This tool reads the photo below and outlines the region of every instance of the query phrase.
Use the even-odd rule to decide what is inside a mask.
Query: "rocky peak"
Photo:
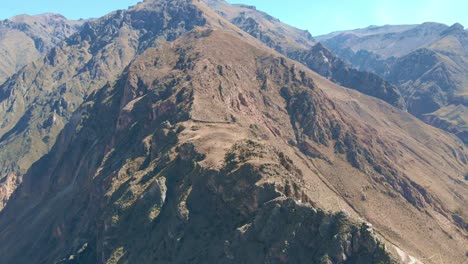
[[[136,6],[150,8],[154,5],[160,5],[171,4],[175,5],[192,4],[192,3],[194,0],[144,0],[144,1],[137,4]],[[196,0],[197,1],[199,0]]]
[[[208,4],[208,5],[217,4],[224,3],[222,4],[226,4],[228,3],[224,0],[201,0],[204,2]],[[198,1],[200,0],[196,0]]]
[[[332,54],[332,51],[327,47],[320,42],[319,42],[311,48],[313,49],[311,50],[317,50],[325,52],[329,54]]]
[[[56,45],[72,35],[80,29],[84,21],[78,21],[68,20],[63,16],[55,14],[43,14],[34,16],[24,15],[16,16],[6,20],[0,21],[0,53],[2,57],[2,61],[0,61],[0,85],[8,77],[20,69],[27,64],[39,58],[47,53]]]
[[[418,33],[430,33],[437,34],[447,28],[447,25],[441,23],[431,22],[426,22],[419,25],[418,25],[412,29],[411,29],[407,32]]]
[[[50,13],[46,13],[44,14],[31,16],[25,14],[12,17],[12,18],[0,21],[0,30],[13,29],[21,31],[31,37],[36,36],[44,39],[48,37],[52,39],[57,38],[62,40],[69,36],[79,29],[79,28],[84,22],[82,19],[81,21],[69,20],[60,14]]]
[[[8,20],[15,23],[23,23],[28,22],[32,20],[45,20],[52,21],[67,20],[64,16],[59,14],[53,13],[44,13],[46,14],[42,14],[33,16],[25,14],[17,15],[6,20]]]
[[[248,5],[241,4],[237,5],[240,6],[240,7],[252,10],[257,11],[257,10],[256,6]]]
[[[450,28],[460,30],[464,30],[464,26],[462,24],[458,23],[454,23]]]
[[[191,3],[194,1],[192,0],[144,0],[138,4],[156,4],[168,3],[183,4]]]
[[[464,32],[464,26],[459,23],[454,23],[453,25],[449,27],[441,33],[443,34],[441,35],[448,35],[457,33]]]
[[[299,29],[283,23],[278,19],[266,13],[259,10],[253,6],[241,5],[217,4],[217,1],[204,1],[219,14],[244,31],[263,42],[263,43],[281,53],[286,53],[298,48],[303,49],[307,49],[311,47],[316,43],[309,31]]]

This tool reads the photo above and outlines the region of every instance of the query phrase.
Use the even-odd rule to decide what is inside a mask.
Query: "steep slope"
[[[201,0],[206,3],[221,16],[237,26],[254,37],[258,39],[270,47],[281,53],[286,53],[300,49],[307,49],[311,47],[315,44],[315,41],[310,33],[305,30],[301,30],[283,23],[278,19],[258,10],[254,6],[229,4],[224,0]]]
[[[122,75],[89,95],[85,103],[80,106],[56,141],[53,150],[32,167],[0,216],[0,242],[0,252],[6,261],[48,263],[63,259],[63,263],[172,262],[269,262],[294,263],[306,260],[327,263],[370,263],[390,261],[366,226],[357,229],[353,222],[361,218],[375,225],[380,238],[388,244],[388,250],[394,250],[393,245],[430,263],[437,263],[431,256],[438,253],[444,261],[456,263],[463,259],[466,231],[463,225],[467,191],[463,177],[467,164],[465,147],[451,136],[424,124],[411,116],[381,101],[338,86],[299,64],[285,58],[230,24],[200,2],[169,1],[182,9],[203,13],[204,28],[195,29],[174,42],[165,43],[156,49],[144,49]],[[152,4],[169,2],[155,1],[144,3],[131,10],[147,11]],[[313,208],[336,211],[345,210],[349,214],[325,214]]]
[[[67,122],[72,114],[92,91],[116,79],[136,56],[151,46],[156,46],[167,40],[173,40],[182,33],[206,22],[198,10],[182,1],[146,2],[125,11],[117,11],[102,18],[86,22],[81,30],[55,47],[44,57],[26,66],[0,86],[0,182],[0,195],[0,210],[13,189],[21,181],[21,177],[31,164],[49,151],[54,144],[57,135]]]
[[[428,114],[423,117],[424,121],[429,124],[439,127],[456,135],[464,142],[468,142],[468,117],[466,113],[468,112],[468,108],[463,105],[451,105],[446,107],[442,107],[432,114]]]
[[[365,94],[379,98],[399,108],[404,109],[405,107],[404,101],[397,87],[384,80],[380,77],[372,73],[359,71],[353,68],[321,44],[316,42],[311,36],[305,39],[304,36],[309,36],[309,33],[293,28],[250,6],[238,5],[230,5],[223,0],[203,0],[221,15],[243,30],[264,43],[268,46],[285,55],[304,64],[314,71],[326,77],[339,84],[349,88],[357,90]]]
[[[171,263],[242,262],[293,263],[311,261],[319,263],[390,263],[388,251],[406,257],[408,253],[427,263],[461,263],[465,258],[467,186],[463,176],[467,168],[467,149],[452,136],[424,124],[408,114],[372,97],[338,86],[294,61],[287,59],[222,18],[200,1],[147,1],[126,11],[119,11],[97,21],[67,41],[66,58],[73,62],[73,55],[90,49],[99,60],[126,51],[121,39],[108,36],[127,36],[129,27],[136,36],[129,43],[138,43],[129,57],[110,72],[102,65],[86,67],[80,81],[88,82],[97,76],[103,77],[88,85],[86,101],[69,112],[67,123],[49,153],[33,165],[24,176],[24,181],[0,215],[0,242],[0,254],[7,263]],[[35,82],[46,88],[48,75],[38,75]],[[375,225],[376,236],[369,227],[363,220]],[[53,59],[60,47],[46,56]],[[36,126],[26,123],[27,130],[32,131]],[[382,249],[379,240],[386,243],[387,251]],[[22,87],[19,82],[8,87]]]
[[[464,135],[468,132],[464,123],[459,121],[468,119],[468,113],[463,110],[467,107],[468,67],[468,34],[460,24],[455,24],[449,27],[445,25],[433,23],[425,23],[421,25],[409,26],[394,26],[376,27],[367,29],[336,33],[318,38],[338,54],[360,69],[372,71],[382,76],[399,87],[402,95],[406,102],[409,112],[431,124],[457,134],[466,144],[466,139]],[[440,109],[447,108],[458,108],[459,115],[453,116],[448,120],[448,116],[438,116],[446,111]],[[441,120],[446,120],[451,124],[449,125]]]
[[[254,79],[257,87],[245,86],[231,87],[234,75],[241,78],[257,74],[247,69],[269,67],[270,54],[248,44],[231,33],[198,29],[175,43],[147,50],[129,68],[122,78],[94,93],[80,109],[62,133],[53,151],[34,165],[0,217],[0,241],[11,241],[0,248],[3,260],[18,263],[53,263],[62,259],[59,263],[219,263],[258,262],[303,263],[311,261],[325,263],[392,263],[390,259],[367,225],[357,226],[343,214],[331,214],[312,208],[304,191],[303,173],[288,156],[266,140],[252,141],[254,131],[273,136],[260,122],[257,129],[248,128],[257,117],[276,126],[280,124],[264,117],[247,115],[245,111],[257,111],[268,105],[249,105],[248,91],[261,96],[260,82]],[[281,79],[290,71],[286,65],[273,75]],[[269,87],[276,91],[271,96],[280,96],[280,89]],[[271,114],[288,116],[276,110]],[[19,215],[18,222],[9,220]]]
[[[309,50],[297,51],[289,54],[289,57],[303,63],[304,64],[321,75],[328,78],[338,84],[358,91],[367,95],[381,99],[398,108],[402,109],[406,109],[405,101],[398,88],[394,85],[375,74],[369,72],[365,72],[357,70],[334,54],[327,48],[320,43],[318,43]]]
[[[27,64],[41,57],[50,51],[56,45],[77,31],[85,21],[76,21],[68,20],[63,16],[56,14],[44,14],[35,16],[21,15],[6,20],[0,21],[0,52],[2,59],[0,62],[0,84],[4,82],[6,78],[10,76]]]
[[[452,54],[445,55],[430,49],[420,49],[412,53],[396,60],[388,77],[389,80],[401,87],[402,94],[406,99],[408,103],[408,108],[410,112],[419,117],[425,114],[433,113],[442,107],[452,105],[467,105],[468,101],[466,96],[468,84],[468,79],[466,74],[468,73],[468,56]],[[459,59],[460,63],[454,61]],[[468,48],[468,41],[466,43]]]

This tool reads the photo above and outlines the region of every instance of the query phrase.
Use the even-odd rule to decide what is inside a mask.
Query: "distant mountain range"
[[[147,0],[125,10],[118,10],[100,18],[84,21],[69,21],[59,15],[21,16],[0,22],[0,48],[6,59],[0,68],[0,151],[0,262],[17,263],[365,263],[461,263],[466,259],[467,229],[467,187],[468,155],[465,130],[466,32],[460,24],[450,27],[433,23],[408,26],[387,26],[335,33],[314,38],[309,32],[292,27],[251,6],[229,4],[222,0]]]
[[[425,23],[420,25],[372,27],[368,28],[334,33],[317,38],[358,69],[375,73],[399,87],[401,93],[408,107],[408,111],[428,123],[458,135],[466,144],[468,140],[468,48],[468,33],[460,23],[449,26],[436,23]]]
[[[85,21],[71,21],[60,15],[56,14],[46,14],[37,16],[20,15],[6,20],[0,21],[0,54],[2,59],[0,61],[0,83],[4,81],[9,76],[13,74],[27,64],[45,55],[60,42],[69,37],[78,30]]]

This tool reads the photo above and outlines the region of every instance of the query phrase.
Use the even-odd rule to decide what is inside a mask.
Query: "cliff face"
[[[444,261],[456,263],[464,259],[466,240],[465,213],[459,209],[466,205],[467,189],[462,177],[468,164],[466,147],[448,134],[424,124],[405,112],[375,98],[341,87],[272,49],[231,23],[201,1],[161,1],[144,1],[128,10],[116,12],[84,26],[82,30],[47,55],[39,71],[32,63],[8,81],[5,103],[23,92],[21,82],[24,76],[37,75],[30,91],[36,91],[40,116],[59,110],[68,118],[45,120],[47,124],[63,123],[55,135],[49,131],[51,148],[28,169],[0,215],[0,242],[0,254],[7,263],[255,263],[390,263],[404,259],[409,255],[435,263],[431,256],[438,253]],[[62,96],[54,97],[55,87],[48,74],[34,74],[48,69],[57,70],[66,70],[62,77],[67,84]],[[15,130],[3,138],[30,135],[37,127],[33,110],[31,118],[21,122],[26,130]],[[64,108],[63,100],[77,97],[74,108]],[[28,150],[38,153],[36,145]]]

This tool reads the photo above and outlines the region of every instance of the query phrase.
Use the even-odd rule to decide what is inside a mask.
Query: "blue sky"
[[[254,5],[259,9],[267,12],[285,22],[300,28],[309,30],[314,36],[338,30],[350,29],[366,27],[370,25],[399,24],[412,24],[430,21],[451,24],[458,22],[468,27],[468,0],[462,0],[290,0],[286,1],[274,0],[227,0],[231,3],[240,3]],[[138,0],[1,0],[0,19],[4,19],[19,14],[37,14],[47,12],[60,13],[71,19],[98,17],[117,9],[123,9],[138,2]]]

